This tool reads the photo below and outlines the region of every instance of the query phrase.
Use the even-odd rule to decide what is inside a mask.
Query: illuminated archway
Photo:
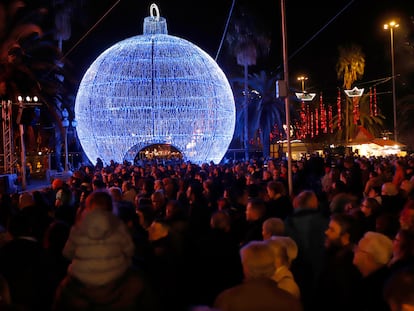
[[[153,144],[145,147],[137,152],[133,162],[135,163],[140,160],[152,160],[156,159],[161,160],[179,160],[183,159],[183,154],[176,147],[169,144]]]

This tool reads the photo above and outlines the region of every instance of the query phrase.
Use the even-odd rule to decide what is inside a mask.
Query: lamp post
[[[68,121],[69,114],[66,108],[65,107],[62,111],[62,125],[64,129],[64,139],[65,157],[65,163],[64,168],[66,173],[68,170],[68,154],[67,135],[67,130],[69,126],[69,119]]]
[[[22,102],[19,101],[19,105],[18,116],[17,122],[19,126],[20,142],[20,146],[21,146],[20,150],[21,166],[20,171],[21,169],[21,184],[22,190],[26,190],[27,183],[26,178],[26,155],[24,137],[24,126],[21,122],[21,116],[23,112],[24,107]]]
[[[287,36],[286,13],[286,9],[285,0],[280,0],[281,10],[282,35],[283,58],[284,82],[286,90],[285,105],[286,121],[286,125],[288,130],[286,134],[287,134],[288,171],[288,192],[291,197],[293,194],[292,165],[291,143],[290,132],[290,126],[291,122],[290,113],[290,108],[288,92],[289,88],[288,61],[288,53]]]
[[[76,133],[77,121],[74,117],[71,122],[71,125],[73,129],[73,134],[76,140]],[[72,156],[72,163],[71,161],[72,168],[74,167],[73,158]]]
[[[27,185],[26,172],[26,154],[24,138],[24,124],[22,124],[22,119],[23,111],[26,106],[35,106],[39,105],[37,96],[31,97],[27,95],[24,99],[22,95],[17,97],[19,107],[16,122],[19,126],[20,143],[21,145],[20,152],[21,164],[22,190],[26,190]]]
[[[69,124],[70,126],[71,124],[72,128],[76,128],[77,124],[77,121],[74,117],[70,123],[69,118],[69,113],[65,107],[62,111],[62,126],[64,129],[64,139],[65,157],[65,161],[64,168],[66,173],[69,169],[68,154],[69,154],[68,149],[68,144],[67,140]]]
[[[393,121],[394,139],[397,143],[398,139],[397,130],[397,122],[396,101],[395,80],[395,70],[394,49],[394,29],[399,27],[399,24],[394,21],[391,21],[383,26],[385,30],[390,30],[390,39],[391,53],[392,75],[392,85],[393,107]]]

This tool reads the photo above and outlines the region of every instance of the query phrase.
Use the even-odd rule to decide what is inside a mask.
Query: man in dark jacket
[[[325,242],[325,257],[324,265],[318,285],[316,293],[317,296],[315,308],[319,310],[331,310],[334,305],[336,310],[341,311],[345,311],[352,310],[358,302],[355,299],[357,293],[355,284],[360,283],[361,275],[353,263],[353,248],[359,236],[359,228],[356,222],[356,219],[349,215],[341,213],[332,215],[330,219],[329,225],[325,232],[326,237]]]
[[[316,195],[314,191],[305,190],[298,194],[293,201],[294,213],[285,219],[285,234],[293,239],[296,243],[298,247],[298,257],[292,262],[291,270],[300,288],[302,300],[304,304],[304,308],[307,309],[313,300],[315,295],[316,285],[323,267],[324,247],[324,243],[325,237],[324,232],[328,225],[329,219],[319,210],[319,203]]]
[[[251,198],[248,202],[246,208],[246,226],[245,233],[244,237],[241,242],[241,245],[244,245],[251,241],[255,241],[262,240],[262,225],[266,217],[266,208],[265,203],[262,199],[258,198]]]

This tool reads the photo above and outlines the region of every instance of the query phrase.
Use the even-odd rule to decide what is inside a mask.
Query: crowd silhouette
[[[291,197],[288,190],[287,161],[283,159],[252,159],[248,161],[231,161],[225,164],[209,163],[198,165],[180,160],[160,163],[154,160],[132,164],[126,162],[80,166],[67,181],[56,179],[44,190],[2,195],[0,207],[0,310],[230,310],[392,310],[401,310],[403,305],[414,306],[414,157],[323,157],[315,154],[292,163],[293,190]],[[411,289],[411,294],[401,295],[398,290],[403,287]]]

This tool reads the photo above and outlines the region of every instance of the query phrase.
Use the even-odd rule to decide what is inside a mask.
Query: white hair
[[[386,265],[390,260],[392,256],[393,250],[392,242],[390,238],[383,234],[377,232],[369,231],[365,233],[365,234],[361,240],[365,240],[366,246],[365,244],[364,250],[371,255],[375,262],[382,265]]]
[[[283,236],[273,236],[267,241],[272,248],[275,253],[276,257],[281,257],[282,261],[286,266],[290,266],[291,262],[297,257],[298,252],[298,248],[296,243],[292,238]]]
[[[266,242],[260,241],[251,241],[240,249],[241,261],[247,278],[271,278],[276,270],[275,263],[275,257],[274,253],[271,248]]]

